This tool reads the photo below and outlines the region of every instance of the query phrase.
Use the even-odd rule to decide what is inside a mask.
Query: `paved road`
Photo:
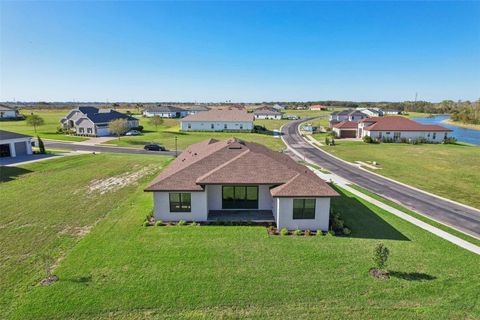
[[[317,164],[341,177],[350,181],[370,191],[388,198],[400,203],[406,207],[449,225],[473,236],[480,237],[480,210],[471,209],[436,197],[388,180],[346,163],[331,156],[327,153],[319,150],[306,143],[297,130],[298,125],[306,119],[288,123],[282,129],[282,134],[287,145]]]
[[[66,142],[48,141],[45,140],[44,143],[46,147],[58,149],[64,149],[84,151],[101,152],[121,153],[136,154],[161,155],[175,155],[175,151],[164,151],[166,152],[158,151],[147,151],[143,149],[137,148],[120,147],[100,146],[96,145],[94,146],[84,145]]]

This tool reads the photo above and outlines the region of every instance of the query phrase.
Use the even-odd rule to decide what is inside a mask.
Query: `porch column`
[[[32,150],[31,142],[32,141],[29,140],[25,141],[26,147],[26,151],[28,155],[31,155],[33,153]]]
[[[15,144],[16,143],[13,142],[9,143],[10,151],[11,158],[12,157],[16,157]]]

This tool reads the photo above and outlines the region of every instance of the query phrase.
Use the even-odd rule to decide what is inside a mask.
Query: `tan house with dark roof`
[[[260,144],[231,138],[223,141],[212,139],[191,145],[158,176],[150,184],[144,191],[153,192],[155,218],[165,221],[177,221],[182,219],[189,221],[202,221],[215,220],[220,217],[235,220],[253,220],[260,215],[263,220],[276,222],[278,228],[295,229],[328,230],[330,206],[330,197],[339,196],[337,192],[307,168],[295,162],[287,155],[273,151]]]
[[[230,109],[213,109],[211,110],[189,115],[180,120],[180,127],[182,131],[252,131],[254,127],[253,120],[254,122],[254,116],[250,113],[244,110]]]

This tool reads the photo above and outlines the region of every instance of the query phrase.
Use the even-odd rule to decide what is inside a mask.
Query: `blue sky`
[[[419,99],[438,101],[445,99],[477,100],[480,96],[480,2],[85,2],[7,2],[1,1],[0,74],[0,100],[35,101],[246,101],[299,101],[318,100],[395,101],[412,100],[417,92]]]

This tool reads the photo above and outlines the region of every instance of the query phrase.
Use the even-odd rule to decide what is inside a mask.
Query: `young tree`
[[[45,154],[46,152],[43,140],[38,136],[37,137],[39,150],[41,154]]]
[[[373,256],[372,258],[374,262],[379,270],[383,270],[386,265],[387,265],[387,261],[390,253],[388,248],[381,243],[378,243],[374,250]]]
[[[120,140],[120,135],[124,134],[129,130],[128,123],[126,119],[118,119],[110,122],[108,126],[108,130],[112,133],[116,135]]]
[[[155,126],[157,132],[158,130],[158,126],[163,124],[163,119],[159,116],[157,115],[153,117],[149,120],[149,124]]]
[[[39,116],[32,113],[32,114],[27,116],[26,119],[26,121],[27,125],[35,127],[34,128],[34,132],[36,133],[36,130],[37,126],[40,126],[44,124],[44,119]]]

